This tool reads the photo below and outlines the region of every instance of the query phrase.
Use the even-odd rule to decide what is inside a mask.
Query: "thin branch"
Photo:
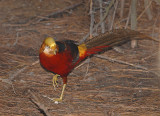
[[[39,60],[36,61],[32,63],[32,64],[28,66],[28,65],[22,68],[15,72],[16,73],[10,74],[10,75],[8,80],[2,80],[2,81],[12,85],[13,92],[16,94],[16,92],[12,82],[13,79],[18,75],[31,66],[35,65],[35,64],[39,63]],[[1,80],[1,79],[0,78],[0,80]]]
[[[123,17],[124,6],[125,0],[119,0],[121,1],[121,5],[120,14],[120,18],[124,18]]]
[[[131,28],[132,30],[136,30],[137,26],[137,19],[136,21],[137,15],[137,9],[136,11],[137,7],[137,0],[131,0]],[[131,43],[131,47],[133,48],[137,47],[137,40],[132,40]]]
[[[146,14],[147,14],[149,20],[152,20],[153,17],[151,11],[150,7],[148,7],[152,4],[149,4],[149,0],[144,0],[144,6],[146,10]],[[151,2],[152,2],[152,1],[151,0]]]
[[[36,22],[44,21],[49,18],[53,18],[54,17],[67,11],[68,10],[73,9],[81,5],[82,5],[83,1],[82,2],[72,5],[63,9],[52,13],[46,16],[43,16],[45,17],[40,19]]]
[[[146,11],[150,6],[152,2],[152,0],[151,0],[147,7],[146,6],[142,13],[138,16],[136,20],[138,21]]]
[[[101,19],[103,20],[99,20],[101,21],[97,24],[95,26],[93,29],[93,31],[97,29],[100,24],[105,20],[108,14],[109,10],[112,6],[113,5],[115,0],[112,0],[109,5],[110,6],[106,7],[105,11],[106,11],[103,18]],[[89,36],[90,33],[88,33],[85,37],[84,36],[82,40],[80,40],[80,44],[84,42]]]
[[[132,66],[136,68],[139,68],[145,70],[149,70],[147,68],[142,66],[130,63],[123,61],[115,59],[105,56],[99,55],[94,55],[99,58],[108,60],[112,62],[117,62],[118,63],[127,65]]]
[[[153,53],[148,56],[141,59],[143,61],[144,61],[152,57],[153,56],[157,55],[159,53],[156,52],[154,53]]]
[[[128,15],[127,20],[125,26],[125,30],[127,28],[129,23],[131,12],[131,8],[130,6]]]
[[[77,69],[85,64],[90,62],[90,59],[87,59],[80,64],[73,69]]]
[[[7,79],[0,78],[0,82],[1,81],[8,84],[12,84],[11,80]]]
[[[99,0],[100,13],[100,20],[104,19],[103,18],[103,11],[102,4],[102,0]],[[104,33],[105,31],[105,24],[104,20],[101,24],[101,33]]]
[[[90,13],[89,13],[91,18],[90,19],[90,38],[94,37],[93,36],[93,30],[94,20],[94,16],[93,5],[93,1],[91,0],[90,3]]]
[[[133,67],[145,70],[154,74],[159,77],[160,77],[160,73],[158,72],[157,72],[150,70],[147,68],[143,66],[130,63],[123,61],[111,58],[110,58],[106,56],[99,55],[95,55],[95,57],[107,60],[111,62],[116,62],[122,64],[128,65]]]
[[[160,0],[153,0],[159,5],[160,5]]]
[[[110,30],[114,29],[113,28],[113,25],[114,21],[117,8],[118,4],[118,0],[117,0],[115,4],[115,9],[113,14],[113,18],[111,22],[111,25]]]
[[[30,65],[28,65],[20,69],[13,74],[10,74],[9,79],[12,80],[18,75],[31,66],[35,65],[35,64],[39,63],[39,60],[38,60],[34,62]]]
[[[51,116],[52,115],[48,112],[48,108],[45,107],[44,104],[40,103],[39,99],[36,97],[34,93],[29,90],[28,92],[30,93],[33,98],[31,98],[31,100],[38,108],[38,110],[43,111],[43,113],[42,111],[43,115],[47,116]]]
[[[114,29],[113,28],[113,26],[114,22],[117,9],[119,1],[117,0],[115,4],[115,11],[114,9],[113,17],[111,23],[110,30]],[[124,51],[118,47],[116,46],[112,48],[119,53],[124,53]]]
[[[85,78],[87,75],[89,70],[90,62],[90,58],[86,60],[88,60],[88,62],[87,69],[85,74]]]
[[[158,17],[159,19],[160,12],[158,12],[157,17],[153,25],[152,32],[152,37],[154,37],[154,35],[156,24],[158,21]]]

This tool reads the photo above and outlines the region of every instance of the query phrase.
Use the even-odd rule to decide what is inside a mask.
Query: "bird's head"
[[[47,37],[43,42],[43,43],[40,49],[40,53],[42,53],[42,52],[48,55],[57,55],[55,54],[59,51],[58,50],[56,43],[54,39],[50,37]]]

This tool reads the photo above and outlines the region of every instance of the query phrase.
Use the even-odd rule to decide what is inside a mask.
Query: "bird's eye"
[[[46,45],[45,48],[50,49],[50,46]]]

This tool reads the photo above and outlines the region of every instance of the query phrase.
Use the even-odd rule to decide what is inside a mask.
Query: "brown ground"
[[[86,3],[76,8],[58,16],[41,21],[39,19],[45,19],[45,16],[77,3],[81,2],[81,0],[31,0],[33,1],[25,0],[0,0],[0,6],[0,66],[0,115],[5,116],[42,116],[43,114],[34,103],[34,99],[32,93],[34,94],[43,108],[46,108],[51,115],[80,116],[101,116],[105,115],[112,116],[118,116],[122,115],[135,116],[139,115],[146,116],[156,116],[160,115],[160,78],[158,74],[159,69],[158,64],[158,43],[150,41],[139,41],[139,48],[131,49],[128,42],[120,48],[125,52],[123,53],[119,53],[113,50],[108,51],[102,54],[102,55],[137,65],[140,65],[148,69],[147,70],[135,68],[135,67],[93,57],[91,58],[90,63],[86,63],[74,70],[68,77],[68,84],[65,93],[63,103],[56,104],[48,98],[59,97],[62,87],[61,79],[59,79],[59,87],[54,91],[52,84],[52,74],[43,70],[37,61],[38,61],[38,50],[44,38],[48,36],[56,37],[57,40],[66,39],[70,39],[80,41],[89,31],[90,18],[87,14],[90,5]],[[160,38],[160,34],[159,30],[160,26],[160,20],[158,10],[158,6],[153,2],[152,7],[154,17],[152,21],[147,21],[145,13],[138,22],[138,30],[150,35],[153,35],[156,39]],[[139,8],[139,14],[144,10]],[[126,12],[128,8],[126,3]],[[124,24],[120,24],[122,27]]]

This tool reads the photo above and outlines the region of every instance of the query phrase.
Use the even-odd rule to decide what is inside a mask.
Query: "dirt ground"
[[[59,97],[62,89],[62,79],[59,78],[58,88],[55,91],[52,85],[52,74],[44,70],[40,65],[38,61],[38,52],[44,38],[49,36],[53,37],[57,40],[68,39],[74,40],[78,42],[89,32],[90,22],[90,16],[88,15],[89,9],[89,2],[82,3],[82,0],[4,0],[0,0],[0,73],[0,116],[42,116],[47,114],[42,110],[46,110],[52,116],[113,116],[160,116],[160,75],[159,50],[158,52],[159,46],[158,42],[146,40],[138,41],[138,47],[134,49],[130,48],[130,43],[127,43],[119,47],[124,53],[120,53],[114,50],[110,50],[100,55],[128,63],[129,65],[117,62],[112,62],[108,60],[97,58],[99,57],[93,57],[82,63],[82,65],[76,68],[68,77],[68,84],[65,91],[63,103],[56,104],[48,98]],[[160,39],[160,11],[158,11],[160,7],[153,1],[152,6],[153,19],[149,22],[145,13],[138,21],[138,30],[157,39]],[[144,10],[141,3],[139,3],[138,15]],[[72,8],[72,10],[66,10],[64,9],[77,4],[76,8]],[[125,24],[122,21],[118,26],[122,28]],[[128,3],[126,3],[125,10],[127,14]],[[47,17],[53,13],[58,13],[52,17]],[[58,12],[64,10],[65,12],[59,14]],[[119,20],[117,15],[115,22]],[[142,66],[137,69],[136,66]]]

